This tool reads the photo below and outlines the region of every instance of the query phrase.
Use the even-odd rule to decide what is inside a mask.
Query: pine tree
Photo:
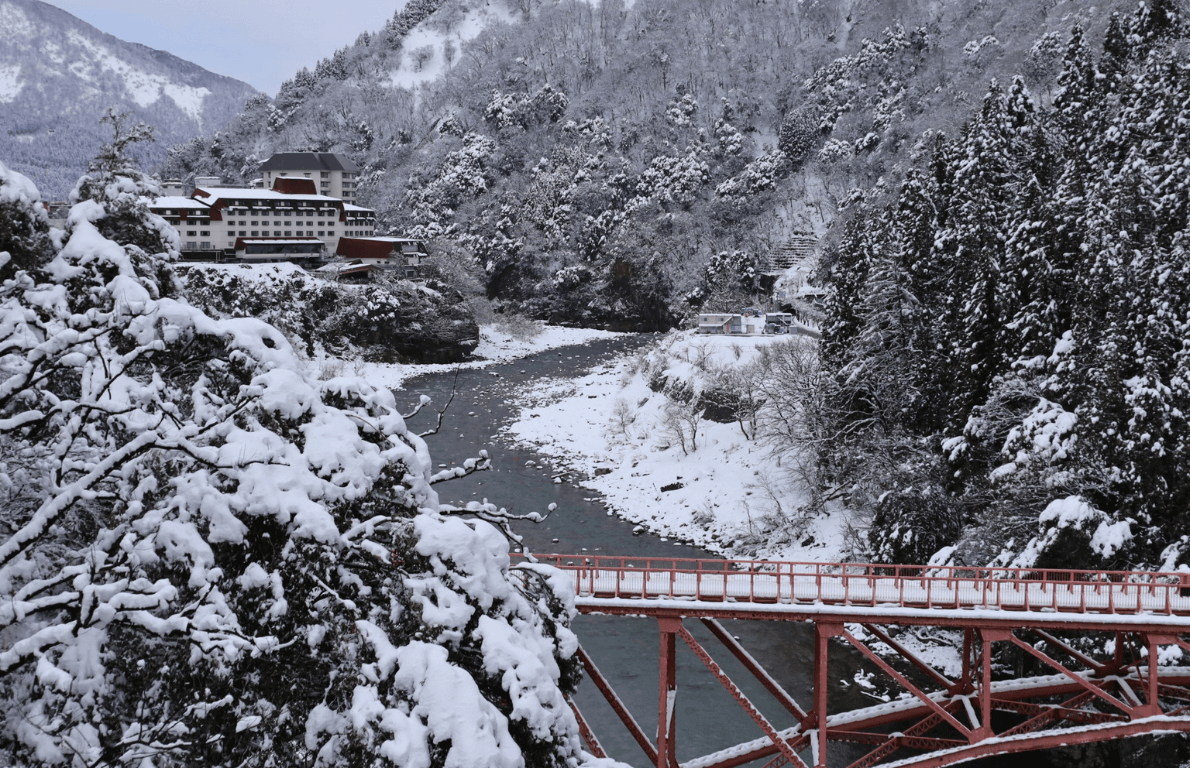
[[[1012,210],[1018,187],[1013,161],[1014,121],[1024,118],[1009,113],[1003,92],[993,80],[979,115],[968,125],[961,143],[954,180],[954,194],[949,225],[955,245],[954,270],[951,283],[953,338],[957,359],[962,361],[961,377],[958,383],[966,398],[958,417],[964,420],[969,409],[986,398],[993,377],[1005,368],[1005,322],[1014,312],[1017,299],[1009,282],[1002,280],[1004,249],[1012,228]]]
[[[829,370],[840,371],[850,359],[851,347],[860,331],[862,323],[859,311],[863,288],[870,268],[870,231],[867,211],[860,210],[847,222],[839,246],[827,257],[831,260],[829,286],[825,303],[826,318],[822,331],[821,357]]]
[[[909,374],[914,386],[909,400],[907,419],[914,429],[925,434],[935,433],[943,428],[954,403],[954,360],[947,352],[943,330],[945,295],[952,265],[946,258],[949,252],[944,243],[938,243],[937,234],[945,223],[949,200],[951,170],[946,158],[948,147],[940,137],[934,147],[930,173],[914,169],[905,176],[894,217],[900,232],[898,246],[907,277],[906,290],[911,301],[906,322]]]

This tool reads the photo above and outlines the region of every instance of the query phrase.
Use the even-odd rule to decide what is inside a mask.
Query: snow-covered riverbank
[[[846,519],[842,512],[810,517],[802,529],[787,523],[803,512],[809,502],[775,452],[746,434],[740,424],[698,420],[693,437],[695,447],[683,446],[672,425],[672,405],[664,392],[651,390],[645,358],[634,355],[597,368],[579,379],[544,379],[516,398],[522,413],[505,431],[510,438],[559,460],[572,472],[568,478],[601,494],[610,509],[649,530],[690,542],[727,555],[820,561],[837,559],[845,546]],[[696,389],[705,370],[747,366],[757,358],[760,348],[774,343],[812,343],[787,336],[721,337],[674,333],[659,341],[667,378],[682,380]]]
[[[539,333],[529,338],[517,338],[491,325],[480,325],[480,341],[473,354],[474,359],[458,364],[397,364],[344,361],[333,358],[319,359],[314,364],[330,369],[341,367],[359,374],[374,384],[396,390],[402,388],[407,380],[420,375],[453,370],[457,367],[465,369],[483,368],[494,364],[508,362],[560,347],[586,343],[596,339],[613,338],[624,334],[593,329],[543,326]]]

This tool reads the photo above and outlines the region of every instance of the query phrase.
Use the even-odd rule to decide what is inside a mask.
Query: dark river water
[[[499,429],[516,416],[515,395],[541,379],[579,377],[593,366],[647,343],[654,337],[647,335],[604,340],[542,353],[521,360],[477,370],[426,375],[408,381],[398,399],[414,402],[418,394],[428,394],[439,408],[457,390],[439,433],[426,438],[436,465],[459,464],[483,447],[493,459],[493,469],[436,486],[443,502],[458,503],[485,498],[516,513],[545,512],[552,502],[559,506],[542,524],[521,523],[517,528],[530,552],[712,558],[714,553],[646,533],[633,535],[634,525],[608,514],[594,492],[568,482],[554,483],[553,460],[500,439]],[[659,635],[655,619],[580,615],[573,624],[580,641],[650,737],[655,737],[658,707]],[[689,649],[678,642],[677,757],[683,762],[764,735]],[[813,652],[813,627],[804,623],[728,621],[723,624],[804,709],[809,711]],[[648,760],[591,681],[583,681],[575,700],[608,754],[634,766],[647,766]],[[685,625],[777,729],[793,726],[795,721],[699,622],[691,619]],[[831,713],[880,703],[852,682],[861,666],[857,652],[832,643],[829,670],[835,684],[830,693]],[[866,753],[866,748],[832,742],[829,754],[830,766],[846,766]],[[418,432],[432,427],[434,416],[428,409],[409,423]],[[1014,768],[1036,764],[1027,754],[1013,758]],[[1008,765],[984,761],[967,765]]]

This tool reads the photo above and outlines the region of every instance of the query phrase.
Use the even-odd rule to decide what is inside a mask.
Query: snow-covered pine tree
[[[824,256],[824,263],[829,264],[829,282],[825,306],[826,319],[822,328],[821,356],[831,370],[841,370],[851,358],[851,348],[861,328],[862,320],[859,314],[863,290],[871,264],[869,236],[874,232],[868,227],[870,212],[861,207],[847,223],[838,246]]]
[[[940,432],[962,396],[956,391],[955,358],[950,351],[945,333],[952,249],[950,241],[938,235],[945,230],[952,192],[953,166],[949,156],[951,148],[942,136],[937,136],[932,144],[930,161],[926,169],[911,169],[906,175],[897,204],[894,220],[899,230],[898,246],[907,278],[906,290],[912,303],[907,306],[911,314],[907,321],[908,347],[912,351],[907,362],[910,377],[914,384],[907,407],[906,421],[921,434]]]
[[[1006,367],[1006,319],[1013,316],[1017,299],[1011,282],[1003,279],[1004,247],[1012,231],[1014,206],[1019,187],[1015,159],[1016,144],[1032,126],[1031,105],[1022,82],[1018,78],[1013,88],[1014,98],[1010,103],[1001,87],[993,80],[983,102],[981,111],[966,128],[958,152],[953,195],[948,224],[955,247],[951,295],[957,309],[956,352],[962,361],[960,387],[969,398],[957,416],[963,420],[969,409],[986,398],[993,377]]]
[[[439,503],[434,484],[485,467],[483,455],[436,475],[424,440],[407,429],[392,394],[355,377],[316,381],[278,330],[254,319],[215,320],[177,297],[170,264],[178,245],[167,224],[143,207],[149,187],[121,150],[139,132],[116,121],[117,137],[78,186],[66,233],[52,233],[29,180],[0,168],[0,430],[0,763],[23,766],[508,766],[589,764],[564,696],[578,683],[568,583],[548,568],[510,567],[507,541],[495,525],[502,512],[488,504],[457,511]]]

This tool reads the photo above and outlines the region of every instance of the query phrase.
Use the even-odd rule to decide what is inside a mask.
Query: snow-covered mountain
[[[118,39],[41,0],[0,0],[0,157],[12,167],[30,176],[47,197],[60,198],[66,194],[108,132],[97,121],[107,107],[135,111],[139,119],[157,127],[158,141],[142,159],[148,166],[158,161],[171,144],[217,128],[240,111],[256,91],[246,83],[210,72],[172,54]]]

